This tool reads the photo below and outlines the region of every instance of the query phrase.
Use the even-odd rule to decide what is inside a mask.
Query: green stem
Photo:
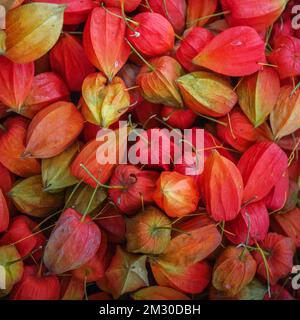
[[[265,252],[262,250],[256,240],[256,245],[261,255],[265,266],[267,279],[267,285],[269,297],[271,297],[270,281],[270,277],[269,268],[268,262],[265,255]]]
[[[226,123],[213,118],[208,116],[203,115],[198,112],[194,111],[194,113],[195,113],[199,116],[203,118],[214,122],[222,125],[227,127],[227,124]]]
[[[251,223],[251,219],[248,213],[246,212],[245,211],[246,218],[247,216],[248,224],[247,233],[245,242],[243,251],[242,252],[240,256],[241,261],[242,260],[245,254],[247,249],[246,247],[248,246],[250,235]]]
[[[72,191],[67,200],[65,203],[64,209],[66,209],[66,208],[74,195],[80,186],[83,181],[82,178],[75,186]]]
[[[88,205],[86,208],[86,209],[81,219],[81,222],[85,222],[84,221],[89,211],[93,201],[97,192],[99,186],[97,186],[94,190],[91,197],[90,198]]]
[[[110,14],[123,20],[125,18],[119,15],[114,13],[106,8],[102,2],[102,8],[107,12]],[[126,21],[128,21],[137,26],[139,26],[139,23],[133,20],[128,18],[129,17],[125,17]]]
[[[202,17],[199,18],[188,23],[188,25],[191,25],[200,21],[208,19],[215,17],[217,17],[223,15],[227,15],[231,13],[231,11],[225,11],[221,12],[209,15]]]

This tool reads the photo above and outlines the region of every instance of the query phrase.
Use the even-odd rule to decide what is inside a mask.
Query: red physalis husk
[[[28,128],[26,143],[26,148],[23,154],[24,157],[49,158],[58,155],[70,146],[76,139],[82,130],[84,121],[81,114],[71,102],[57,102],[40,111],[32,120]]]
[[[50,53],[50,61],[52,70],[61,76],[65,81],[71,91],[81,91],[82,84],[85,77],[94,72],[95,70],[93,66],[89,61],[79,40],[75,37],[66,33],[65,32],[60,39],[52,49]],[[74,69],[76,71],[74,74]]]
[[[239,76],[246,76],[252,74],[261,69],[261,65],[258,63],[265,63],[266,60],[265,55],[265,43],[253,28],[245,26],[240,26],[227,29],[218,35],[207,45],[204,48],[193,60],[195,64],[225,75],[238,77]]]
[[[8,207],[7,201],[1,188],[0,189],[0,233],[6,231],[8,227],[9,223],[10,215]]]
[[[190,300],[190,298],[186,295],[180,292],[168,287],[158,286],[149,286],[151,287],[144,288],[132,294],[132,298],[135,300]]]
[[[126,126],[125,128],[117,129],[110,133],[111,137],[116,139],[111,139],[111,143],[95,139],[86,144],[74,161],[71,166],[71,174],[80,180],[81,180],[95,188],[97,184],[96,178],[100,183],[106,183],[110,178],[113,172],[113,170],[124,155],[124,144],[126,146],[129,130]],[[102,162],[97,161],[97,155],[98,151],[104,148],[108,155],[109,154],[114,153],[116,160],[114,164],[109,161],[105,162],[102,158]],[[89,172],[89,173],[84,169],[86,168]],[[92,174],[94,178],[91,176]]]
[[[214,220],[219,221],[229,221],[236,218],[240,210],[242,202],[243,192],[243,181],[240,172],[233,162],[222,156],[215,150],[210,157],[206,160],[203,174],[200,183],[200,187],[202,188],[207,211],[211,214]]]
[[[208,263],[204,261],[198,262],[194,264],[187,267],[182,267],[178,266],[158,260],[153,259],[153,262],[151,259],[151,269],[157,283],[162,286],[171,287],[180,291],[191,294],[195,294],[203,292],[209,283],[211,279],[211,268]]]
[[[203,48],[213,39],[214,35],[208,30],[204,28],[198,27],[193,28],[189,29],[184,33],[184,38],[180,43],[178,48],[177,48],[175,56],[178,61],[187,71],[191,72],[199,70],[199,67],[192,63],[192,61]]]
[[[280,21],[281,19],[273,25],[271,38],[270,39],[270,44],[272,48],[276,46],[276,41],[282,36],[294,36],[294,33],[295,31],[292,26],[291,20],[289,19],[284,20]]]
[[[147,206],[144,210],[140,211],[136,216],[132,218],[126,219],[126,232],[127,248],[126,246],[128,252],[150,254],[155,255],[163,253],[169,243],[171,239],[171,222],[165,214],[157,208],[151,206]]]
[[[36,159],[21,159],[21,156],[25,150],[25,143],[28,125],[28,121],[21,117],[17,116],[8,118],[3,124],[6,130],[7,131],[3,131],[0,127],[0,162],[8,169],[19,176],[24,177],[28,177],[40,173],[41,169],[40,164]]]
[[[64,24],[69,25],[75,25],[79,24],[83,22],[87,19],[89,13],[96,5],[95,1],[91,0],[83,0],[77,1],[79,0],[33,0],[30,2],[43,2],[57,4],[66,4],[67,6],[64,13]]]
[[[189,176],[186,176],[176,172],[162,172],[159,178],[156,183],[156,189],[153,195],[153,199],[160,208],[165,211],[168,216],[173,217],[180,217],[191,213],[196,211],[200,197],[196,184],[193,178]]]
[[[267,124],[260,125],[262,127],[255,128],[253,125],[244,114],[238,110],[233,110],[232,112],[223,118],[220,119],[224,124],[217,123],[217,133],[219,138],[223,141],[230,145],[235,149],[241,152],[245,151],[257,141],[260,140],[272,139],[272,134],[270,129]]]
[[[186,1],[184,0],[170,0],[166,1],[156,0],[148,0],[148,3],[150,7],[151,8],[145,8],[151,12],[155,12],[165,17],[172,25],[176,33],[181,34],[183,31],[185,26],[186,10]],[[143,1],[143,3],[147,5],[146,1]]]
[[[288,300],[296,300],[290,293],[287,289],[278,284],[276,284],[270,287],[271,296],[270,297],[268,293],[266,293],[263,300],[281,300],[279,301]]]
[[[40,228],[36,228],[38,224],[32,220],[28,216],[20,215],[13,218],[10,225],[8,230],[0,239],[0,245],[10,245],[16,242],[15,245],[21,257],[25,257],[31,252],[38,248],[40,246],[44,245],[46,238],[42,232],[37,233],[33,235],[33,233],[38,232]],[[41,256],[41,251],[36,251],[33,256],[37,260],[39,260]]]
[[[209,18],[197,20],[200,18],[206,17],[213,14],[216,10],[217,9],[218,1],[216,0],[201,0],[203,1],[195,0],[188,0],[187,3],[187,27],[195,25],[200,27],[204,25],[208,22]]]
[[[72,209],[67,209],[62,214],[57,222],[55,227],[51,234],[46,246],[43,259],[46,267],[52,272],[56,274],[60,274],[70,270],[74,270],[80,267],[90,260],[95,255],[99,248],[101,241],[101,234],[97,225],[88,217],[82,220],[83,216],[74,210]]]
[[[258,201],[264,198],[271,190],[279,180],[288,167],[288,159],[285,153],[275,143],[267,141],[258,142],[248,149],[242,156],[238,164],[238,168],[240,171],[243,178],[245,188],[244,189],[243,202],[251,201]]]
[[[272,215],[271,220],[271,228],[273,231],[293,239],[294,242],[297,248],[300,247],[300,209],[296,207],[292,210],[288,212],[284,213],[280,212],[277,214]]]
[[[106,258],[106,255],[108,255],[108,243],[106,234],[103,232],[101,232],[101,242],[98,250],[94,256],[87,262],[79,268],[72,271],[73,276],[81,281],[92,282],[96,281],[102,278],[108,265],[108,262]]]
[[[295,37],[287,35],[283,35],[276,39],[275,45],[272,52],[268,56],[268,61],[273,64],[277,66],[276,70],[279,74],[280,78],[283,79],[295,76],[300,75],[300,63],[298,59],[297,55],[300,49],[300,40]]]
[[[250,203],[241,209],[240,213],[237,218],[225,224],[225,229],[229,232],[225,233],[228,240],[237,245],[241,244],[245,244],[247,241],[250,246],[256,241],[260,241],[265,238],[269,229],[269,224],[270,220],[268,211],[263,201],[258,201],[260,202]]]
[[[15,285],[11,293],[10,298],[12,300],[59,300],[60,296],[60,284],[57,276],[53,275],[44,275],[40,274],[38,270],[38,266],[33,265],[31,266],[25,266],[23,276],[20,282]]]
[[[18,64],[13,62],[4,56],[0,56],[0,87],[2,88],[0,92],[0,99],[7,107],[12,109],[18,112],[21,108],[28,94],[29,94],[34,77],[34,66],[33,62],[25,64]]]
[[[123,1],[124,5],[124,8],[126,12],[131,12],[135,10],[140,4],[142,0],[104,0],[103,2],[104,2],[107,7],[114,7],[121,8],[122,1]]]
[[[288,198],[289,186],[289,181],[288,170],[286,170],[280,178],[279,180],[264,200],[265,203],[267,208],[273,212],[273,211],[277,211],[283,208],[284,208],[286,202]]]
[[[162,105],[158,104],[151,103],[145,100],[142,101],[142,102],[138,104],[134,110],[134,114],[137,119],[140,123],[143,123],[145,129],[155,128],[159,128],[163,125],[154,117],[160,117],[160,114],[163,107]]]
[[[66,85],[58,75],[52,72],[45,72],[39,74],[34,77],[31,89],[20,111],[22,115],[29,118],[33,118],[40,110],[58,101],[68,101],[69,99],[70,93]]]
[[[109,12],[103,8],[95,8],[90,14],[85,26],[83,37],[83,45],[87,56],[92,64],[99,69],[111,80],[123,66],[126,62],[130,54],[130,47],[125,41],[125,32],[126,26],[124,20],[115,15],[121,15],[121,10],[114,8],[109,8]],[[103,36],[107,34],[107,36]]]
[[[245,0],[241,2],[240,0],[221,0],[222,7],[224,11],[230,11],[230,13],[226,14],[225,17],[230,26],[249,26],[254,28],[258,31],[264,31],[268,27],[272,25],[279,17],[285,8],[287,0],[261,0],[258,4],[256,0]]]
[[[127,214],[133,214],[142,207],[144,203],[148,204],[152,202],[152,197],[154,193],[156,186],[156,182],[159,177],[159,173],[152,171],[145,171],[141,170],[134,166],[130,165],[119,165],[115,170],[111,178],[110,183],[111,189],[109,189],[109,195],[119,209],[123,212]],[[125,187],[119,189],[113,188],[113,186],[120,186]]]
[[[153,68],[149,70],[149,66],[145,65],[141,68],[140,72],[136,80],[136,84],[140,86],[141,93],[146,100],[153,103],[157,104],[164,104],[178,108],[183,108],[183,102],[175,81],[183,74],[183,70],[180,65],[176,60],[171,57],[167,56],[162,56],[162,57],[151,59],[150,62]]]
[[[84,282],[85,281],[79,280],[73,276],[69,277],[62,277],[62,278],[60,282],[61,288],[61,300],[82,300],[84,296]]]
[[[170,22],[160,14],[152,12],[146,12],[138,14],[133,18],[135,23],[130,23],[131,28],[127,28],[126,34],[127,38],[134,47],[142,54],[151,57],[163,55],[167,53],[173,49],[174,45],[174,41],[175,37],[174,30]]]
[[[5,166],[4,167],[0,161],[0,187],[2,190],[4,194],[4,195],[8,193],[12,187],[13,186],[13,182],[14,180],[12,175],[8,169]]]
[[[292,238],[285,237],[276,233],[268,233],[264,240],[258,243],[260,247],[263,251],[267,262],[267,266],[265,265],[264,260],[260,251],[256,251],[252,252],[252,254],[257,263],[257,274],[263,279],[269,281],[271,285],[275,285],[279,280],[287,275],[291,272],[293,266],[294,244]]]
[[[128,292],[132,292],[149,285],[148,278],[148,273],[145,265],[146,261],[146,255],[138,255],[130,254],[124,251],[118,246],[110,264],[105,274],[106,281],[109,289],[115,299]]]
[[[227,247],[221,254],[218,258],[214,266],[213,273],[212,284],[217,290],[225,292],[229,296],[234,296],[250,283],[253,279],[255,275],[257,267],[256,262],[246,248]]]
[[[172,127],[184,130],[192,127],[197,117],[197,116],[193,111],[189,109],[179,110],[175,108],[167,106],[163,106],[162,110],[161,111],[161,116],[164,121]]]

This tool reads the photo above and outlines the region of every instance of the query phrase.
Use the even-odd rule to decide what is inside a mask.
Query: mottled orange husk
[[[140,86],[141,92],[144,98],[148,101],[154,103],[160,103],[171,106],[179,108],[183,108],[183,102],[178,89],[175,82],[183,73],[183,71],[179,63],[174,59],[168,56],[164,56],[150,60],[151,65],[154,67],[154,70],[149,70],[149,67],[145,65],[141,68],[140,72],[136,80],[138,86]]]
[[[21,108],[28,94],[29,94],[34,77],[34,66],[33,62],[25,64],[19,64],[15,63],[3,56],[0,56],[0,85],[1,89],[0,94],[0,99],[7,107],[12,109],[18,112]]]
[[[153,195],[153,199],[160,208],[165,211],[168,216],[173,217],[180,217],[191,213],[196,211],[197,207],[200,197],[196,184],[193,178],[189,176],[186,176],[176,172],[163,172],[159,178],[156,183],[156,189]]]
[[[72,209],[68,209],[62,213],[62,214],[57,222],[55,227],[51,234],[46,246],[43,259],[46,267],[52,272],[56,274],[60,274],[70,270],[77,269],[89,261],[96,253],[99,248],[101,241],[101,234],[97,225],[87,216],[84,221],[81,221],[82,215]]]
[[[267,141],[262,142],[258,142],[247,150],[242,156],[238,164],[238,168],[240,171],[243,178],[245,188],[244,189],[243,201],[258,201],[264,198],[276,184],[288,167],[288,159],[285,153],[279,148],[277,144]]]
[[[190,298],[184,294],[180,292],[168,287],[158,286],[151,286],[146,288],[145,288],[138,291],[131,295],[134,300],[190,300]]]
[[[76,139],[83,127],[84,121],[81,114],[71,102],[57,102],[40,111],[33,119],[28,127],[26,148],[23,154],[24,157],[49,158],[58,155],[70,146]]]
[[[214,266],[212,282],[213,286],[218,290],[223,291],[230,296],[234,296],[250,283],[253,279],[255,275],[257,266],[256,262],[246,248],[243,253],[244,248],[227,247],[218,258]]]
[[[126,26],[124,20],[114,15],[121,15],[121,10],[116,8],[109,8],[110,13],[103,8],[97,7],[91,12],[85,26],[83,37],[83,43],[84,49],[91,63],[100,70],[111,80],[123,66],[126,62],[130,54],[130,47],[125,41],[125,32]]]
[[[300,247],[300,209],[296,207],[292,210],[286,213],[279,213],[271,216],[271,227],[273,231],[286,236],[292,239],[293,239],[294,242],[297,248]]]
[[[38,174],[42,171],[41,170],[40,163],[35,159],[22,159],[21,156],[25,149],[25,141],[27,132],[28,122],[26,119],[17,116],[8,118],[4,123],[4,127],[6,128],[6,132],[0,129],[0,162],[13,173],[17,174],[19,176],[23,177],[27,177]]]
[[[212,216],[215,221],[229,221],[235,219],[240,211],[243,194],[243,181],[240,172],[233,162],[222,156],[216,151],[206,160],[202,179],[201,180],[207,210]]]
[[[186,22],[188,27],[193,25],[197,26],[201,26],[200,27],[204,25],[208,22],[209,18],[197,21],[197,19],[208,16],[212,14],[216,11],[217,7],[217,0],[187,0],[187,20]]]
[[[0,189],[0,233],[6,231],[8,227],[9,223],[9,211],[7,202],[5,197],[1,188]]]
[[[73,277],[62,277],[61,284],[61,300],[82,300],[84,296],[84,282],[72,276]]]
[[[69,101],[70,92],[65,84],[59,76],[52,72],[45,72],[41,73],[34,77],[31,89],[20,111],[22,115],[29,118],[33,118],[39,111],[48,106],[58,101]]]

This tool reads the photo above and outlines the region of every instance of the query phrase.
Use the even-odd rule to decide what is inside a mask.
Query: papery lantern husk
[[[4,56],[0,56],[0,86],[3,88],[0,92],[0,96],[1,102],[5,104],[7,108],[10,108],[15,111],[19,112],[24,102],[30,91],[33,82],[34,76],[34,66],[33,62],[22,64],[15,63]]]
[[[122,1],[124,2],[124,10],[127,12],[131,12],[138,8],[142,0],[109,0],[104,0],[104,4],[105,3],[107,7],[114,7],[121,8],[121,5]]]
[[[20,281],[23,275],[23,271],[24,269],[22,260],[18,260],[21,258],[19,253],[14,245],[8,245],[6,246],[1,246],[0,249],[0,266],[4,268],[6,276],[5,279],[5,289],[1,288],[0,291],[0,297],[3,297],[10,293],[14,285]]]
[[[156,186],[156,182],[159,177],[159,173],[152,171],[141,170],[134,166],[130,165],[119,165],[115,170],[111,178],[110,183],[109,195],[117,207],[123,212],[130,215],[134,213],[140,209],[144,204],[148,204],[154,201],[152,199]],[[112,186],[121,186],[121,188],[115,188]]]
[[[146,100],[152,103],[159,104],[159,103],[179,108],[183,108],[183,102],[180,94],[175,82],[183,73],[183,71],[179,63],[174,59],[168,56],[163,56],[158,58],[152,59],[149,61],[153,67],[153,70],[149,70],[149,67],[146,65],[142,67],[136,81],[140,87],[141,93]]]
[[[133,19],[134,23],[129,22],[132,28],[127,28],[126,33],[127,38],[130,42],[136,49],[139,52],[143,55],[150,57],[160,56],[166,54],[173,49],[174,45],[174,41],[175,37],[174,30],[171,23],[164,17],[160,14],[153,12],[138,13]]]
[[[6,56],[13,61],[17,63],[27,63],[36,60],[48,52],[57,41],[60,35],[63,23],[63,16],[66,6],[46,3],[30,3],[21,6],[13,10],[8,11],[6,17]]]
[[[238,86],[237,88],[237,92],[241,108],[245,114],[255,127],[257,127],[263,123],[274,108],[278,99],[280,91],[280,84],[279,77],[277,73],[273,68],[269,67],[265,67],[263,70],[244,78]]]
[[[155,255],[160,254],[165,250],[169,243],[171,239],[171,222],[168,218],[163,212],[156,208],[151,206],[147,206],[144,210],[139,212],[135,217],[126,219],[126,235],[127,245],[126,247],[128,252],[136,253],[151,254]]]
[[[248,149],[242,156],[239,161],[238,166],[244,181],[244,190],[243,201],[258,201],[264,198],[271,190],[282,176],[285,171],[288,167],[288,160],[286,154],[275,143],[267,141],[258,142]]]
[[[69,198],[75,187],[71,187],[67,189],[65,199],[67,208],[73,208],[78,212],[84,214],[87,208],[87,204],[88,204],[95,190],[94,188],[89,185],[83,184],[78,187],[71,198]],[[107,197],[107,194],[105,190],[101,188],[98,188],[87,212],[89,214],[97,213],[102,206]]]
[[[65,33],[51,50],[50,53],[50,57],[51,69],[62,77],[67,85],[71,91],[81,91],[83,80],[84,82],[85,77],[94,72],[95,70],[93,66],[90,62],[85,54],[84,50],[77,38],[69,34]],[[76,71],[74,74],[74,69]]]
[[[130,105],[130,96],[123,80],[117,76],[109,83],[102,73],[93,73],[86,77],[83,83],[82,92],[85,104],[83,104],[83,114],[87,120],[93,123],[105,128],[116,122],[128,109]]]
[[[64,277],[61,281],[61,300],[82,300],[84,296],[84,282],[72,276],[73,277]]]
[[[17,209],[21,212],[36,217],[44,217],[62,207],[64,200],[64,194],[62,193],[51,194],[43,191],[42,177],[39,175],[28,178],[17,182],[11,190],[9,196],[12,200]]]
[[[212,282],[213,286],[218,290],[225,292],[228,296],[233,296],[240,292],[244,288],[252,281],[255,275],[257,266],[256,262],[246,248],[227,247],[221,254],[218,258],[214,266]]]
[[[10,218],[9,208],[8,207],[7,201],[1,188],[0,189],[0,233],[6,231],[8,227]]]
[[[238,169],[233,162],[222,156],[216,151],[206,160],[203,174],[200,183],[202,186],[207,210],[212,216],[215,221],[229,221],[236,218],[240,210],[242,202],[243,192],[243,182],[242,177]]]
[[[200,71],[188,74],[181,77],[176,80],[178,86],[182,95],[185,105],[195,111],[207,116],[220,117],[230,112],[231,110],[237,102],[237,96],[233,89],[228,81],[220,76],[205,71],[201,72]]]
[[[176,172],[162,172],[160,177],[156,183],[156,189],[153,195],[153,199],[160,208],[166,212],[169,217],[180,217],[191,213],[196,211],[200,197],[196,184],[193,178]]]
[[[279,213],[272,215],[271,220],[271,228],[273,231],[293,239],[294,242],[297,248],[300,247],[300,209],[296,207],[292,210],[288,212],[284,213],[279,212]]]
[[[80,145],[77,141],[73,145],[57,156],[52,158],[42,160],[42,175],[44,191],[51,193],[61,192],[64,188],[74,185],[79,181],[75,177],[71,175],[70,170],[70,166],[75,157],[79,153]]]
[[[99,248],[101,241],[101,234],[97,225],[87,216],[82,222],[82,215],[72,209],[67,209],[62,214],[57,222],[55,227],[52,232],[46,246],[43,259],[45,265],[49,270],[51,272],[55,274],[60,274],[70,270],[76,269],[80,267],[90,260],[96,253]]]
[[[158,286],[149,286],[151,287],[144,288],[132,294],[132,298],[135,300],[190,300],[190,298],[186,295],[174,289],[168,287]]]
[[[0,187],[5,195],[6,194],[9,192],[13,185],[13,181],[14,181],[13,177],[9,170],[4,166],[3,166],[1,162],[0,161]]]
[[[70,94],[68,88],[59,76],[52,72],[46,72],[38,74],[34,77],[30,92],[29,93],[20,111],[22,115],[29,118],[33,118],[38,112],[49,105],[54,103],[58,101],[69,101],[69,96]]]
[[[26,143],[26,147],[22,157],[50,158],[59,154],[69,147],[76,139],[83,128],[84,121],[81,114],[71,102],[57,102],[40,111],[32,120],[28,128]]]
[[[162,110],[161,111],[161,116],[164,121],[172,127],[175,128],[181,129],[183,130],[192,127],[197,118],[197,116],[192,110],[188,109],[179,110],[175,108],[167,106],[163,106]]]
[[[235,77],[251,75],[261,69],[261,65],[258,63],[265,63],[266,59],[265,54],[265,44],[257,32],[253,28],[245,26],[229,28],[219,34],[206,46],[204,48],[193,60],[196,65],[207,68],[218,73],[229,76]]]
[[[85,52],[91,63],[105,74],[109,80],[112,80],[113,78],[123,66],[126,62],[130,54],[130,47],[125,41],[125,32],[126,26],[124,20],[114,15],[121,16],[121,10],[116,8],[110,8],[108,13],[104,8],[97,7],[91,12],[85,25],[83,37],[83,44]],[[102,36],[106,34],[110,34],[107,38]]]
[[[294,132],[300,128],[300,89],[293,93],[293,86],[283,86],[280,91],[280,93],[276,104],[270,116],[270,121],[272,129],[276,139],[279,139],[290,134]]]
[[[22,159],[21,156],[25,149],[25,143],[28,125],[28,121],[21,117],[17,116],[8,118],[3,124],[6,130],[7,131],[0,130],[0,160],[3,165],[9,170],[13,173],[19,176],[23,177],[27,177],[39,174],[41,171],[40,162],[36,159]]]
[[[200,27],[204,25],[208,22],[209,18],[205,19],[197,20],[201,18],[208,16],[212,14],[216,11],[217,7],[217,0],[201,0],[203,1],[195,0],[188,0],[187,3],[187,22],[186,22],[188,27],[193,25],[198,26]]]
[[[229,11],[230,13],[226,14],[225,17],[230,26],[238,26],[240,25],[253,27],[258,31],[263,31],[270,26],[277,20],[284,10],[287,2],[286,0],[263,0],[258,3],[254,0],[246,0],[242,1],[236,0],[221,0],[222,7],[224,11]]]
[[[266,266],[263,258],[261,252],[258,251],[252,252],[252,254],[257,263],[257,273],[259,277],[265,281],[269,280],[270,284],[273,285],[277,283],[279,279],[283,278],[291,272],[293,265],[293,259],[295,246],[293,241],[291,238],[285,237],[276,233],[268,233],[268,234],[263,241],[259,242],[260,249],[264,250],[265,258],[267,263],[269,278],[267,275]]]

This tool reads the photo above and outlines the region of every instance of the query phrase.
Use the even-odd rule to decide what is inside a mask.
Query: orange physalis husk
[[[174,289],[168,287],[158,286],[149,286],[151,287],[144,288],[132,294],[132,298],[135,300],[190,300],[190,298],[186,295]]]

